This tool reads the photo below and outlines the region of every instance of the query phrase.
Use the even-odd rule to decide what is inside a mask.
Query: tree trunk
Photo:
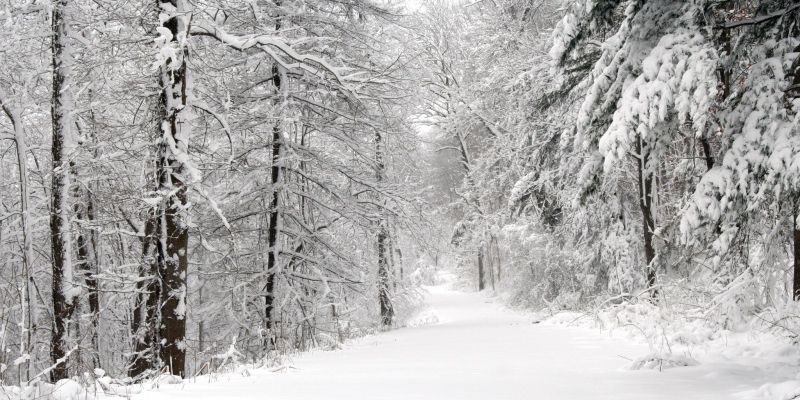
[[[140,265],[139,276],[136,286],[137,297],[132,316],[131,333],[132,333],[134,354],[128,368],[128,376],[133,378],[140,377],[147,371],[156,368],[155,349],[157,324],[156,318],[157,314],[156,310],[160,296],[158,283],[156,277],[157,269],[155,263],[156,231],[156,212],[152,211],[145,224],[142,240],[142,257]]]
[[[58,0],[53,3],[52,18],[52,52],[53,74],[52,106],[52,178],[50,216],[52,263],[53,332],[51,338],[51,359],[53,366],[50,376],[54,382],[68,377],[67,364],[67,349],[68,327],[74,311],[76,294],[72,283],[72,271],[69,205],[70,171],[68,158],[71,150],[71,131],[73,127],[72,113],[73,109],[71,70],[72,64],[68,24],[69,14],[69,0]]]
[[[793,300],[800,301],[800,227],[797,222],[798,218],[800,218],[800,213],[798,209],[798,200],[796,199],[794,204],[793,221]]]
[[[269,210],[268,235],[267,239],[268,245],[268,257],[266,270],[267,278],[265,289],[265,328],[269,337],[273,338],[274,329],[273,316],[275,299],[274,292],[275,288],[277,256],[276,258],[277,248],[278,227],[279,219],[279,194],[278,187],[280,179],[280,161],[282,146],[280,128],[276,125],[273,129],[272,158],[271,177],[270,181],[272,190],[269,206]],[[275,343],[270,343],[267,345],[272,345]]]
[[[724,63],[720,63],[717,71],[721,87],[721,101],[725,101],[730,96],[731,88],[731,84],[730,80],[731,76],[731,71]],[[707,170],[711,170],[715,163],[711,146],[708,138],[705,134],[698,139],[700,140],[706,164]],[[726,54],[731,54],[730,43],[730,31],[726,29],[721,29],[718,39],[720,43],[717,44],[722,47],[722,48]]]
[[[397,260],[397,264],[399,269],[399,276],[401,283],[404,279],[404,272],[403,255],[401,250],[398,245],[395,248],[395,252]]]
[[[92,222],[94,213],[92,197],[87,194],[76,185],[74,191],[76,201],[74,205],[74,211],[77,219],[80,223],[76,241],[77,251],[77,262],[76,266],[88,290],[88,302],[91,328],[89,333],[92,346],[92,362],[94,368],[99,368],[98,330],[99,304],[98,282],[96,276],[95,248],[91,232],[83,225],[85,221]],[[73,176],[78,176],[77,171],[73,163]]]
[[[486,252],[487,250],[486,259],[488,262],[488,269],[489,279],[491,284],[491,288],[494,292],[496,289],[496,283],[495,272],[496,260],[493,255],[494,255],[494,247],[493,235],[491,240],[487,243]]]
[[[265,301],[265,316],[264,327],[267,337],[265,345],[266,350],[274,349],[275,345],[274,322],[273,318],[275,299],[275,284],[277,272],[277,253],[279,214],[279,206],[280,194],[278,188],[281,176],[281,165],[282,144],[281,124],[278,120],[273,127],[272,136],[272,160],[270,182],[272,191],[269,206],[268,237],[267,236],[268,250],[266,272],[266,283],[264,291]],[[284,82],[280,69],[276,64],[272,66],[272,81],[278,96],[282,94]],[[276,31],[281,30],[282,20],[279,15],[276,19]],[[274,4],[279,8],[282,4],[281,0],[275,0]],[[277,106],[281,100],[277,100]]]
[[[277,272],[277,249],[279,229],[279,207],[280,193],[278,188],[281,178],[282,135],[280,122],[275,123],[272,133],[272,160],[270,180],[271,188],[271,196],[269,206],[268,237],[267,236],[268,247],[265,294],[265,329],[268,337],[267,350],[274,348],[274,322],[273,318],[275,299],[275,284]],[[278,66],[274,65],[272,70],[273,76],[273,82],[277,94],[281,94],[283,87],[282,77]]]
[[[382,326],[387,327],[391,326],[394,314],[391,301],[390,288],[389,266],[388,257],[390,257],[387,244],[388,238],[387,230],[383,224],[379,228],[377,239],[378,262],[379,300],[381,322]]]
[[[793,299],[800,302],[800,228],[797,221],[800,216],[800,210],[798,210],[800,201],[796,197],[795,201],[793,217]],[[796,57],[792,64],[790,72],[788,76],[791,80],[790,86],[785,95],[785,101],[791,113],[796,115],[800,110],[794,108],[794,103],[800,96],[800,57]],[[800,53],[800,44],[795,49],[795,53]],[[795,189],[796,194],[798,189]]]
[[[99,332],[100,310],[99,282],[97,278],[99,271],[99,236],[97,231],[94,227],[96,218],[95,211],[95,185],[88,183],[84,194],[85,208],[85,218],[90,228],[83,227],[82,231],[83,235],[84,245],[79,245],[79,256],[81,248],[85,248],[86,259],[88,263],[84,265],[84,279],[88,292],[88,301],[91,324],[91,341],[93,353],[93,368],[101,368]],[[97,147],[97,124],[93,108],[90,112],[91,125],[89,132],[91,143],[95,146],[93,155],[95,162],[99,155]],[[93,91],[89,89],[89,103],[93,103]],[[79,214],[78,219],[84,220]]]
[[[386,242],[386,254],[388,262],[388,267],[392,289],[396,293],[398,286],[398,280],[399,280],[394,256],[395,242],[395,238],[394,233],[391,229],[387,229],[388,238]]]
[[[644,252],[645,258],[645,269],[647,284],[651,291],[651,298],[655,299],[659,291],[655,288],[656,282],[656,266],[654,265],[655,251],[653,243],[654,225],[652,198],[653,182],[652,173],[648,171],[648,156],[641,143],[641,138],[637,138],[636,147],[637,154],[639,158],[637,163],[638,169],[638,181],[640,192],[640,206],[642,214],[643,222]]]
[[[482,243],[479,247],[477,256],[478,274],[478,287],[479,291],[483,291],[485,288],[484,265],[484,259],[483,255],[484,251]]]
[[[703,147],[704,154],[707,170],[711,170],[714,165],[714,158],[712,152],[711,146],[709,142],[707,137],[704,136],[700,138],[702,149]]]
[[[402,283],[405,274],[404,267],[403,254],[399,244],[400,236],[397,230],[397,224],[392,224],[390,232],[391,232],[392,244],[391,248],[392,250],[392,270],[398,272],[398,277],[395,281],[395,289],[398,282]]]
[[[500,249],[499,245],[499,241],[496,236],[492,236],[492,240],[494,244],[495,259],[497,264],[497,281],[501,283],[502,277],[502,261]]]
[[[377,238],[378,268],[378,288],[381,323],[385,327],[390,327],[393,321],[394,313],[391,297],[390,288],[390,259],[392,256],[388,241],[389,237],[388,222],[386,214],[384,210],[379,210],[380,216]],[[385,167],[384,160],[383,139],[381,134],[377,129],[375,133],[376,151],[376,180],[379,186],[384,179]]]
[[[188,50],[178,39],[178,35],[187,31],[190,14],[184,0],[158,0],[162,26],[170,31],[172,44],[179,48],[174,58],[167,59],[161,67],[161,106],[162,110],[160,154],[158,166],[159,194],[162,198],[156,228],[158,238],[156,263],[158,276],[160,280],[158,311],[160,311],[158,339],[160,367],[167,367],[172,374],[184,377],[186,349],[185,339],[186,327],[186,277],[188,266],[188,251],[189,233],[184,218],[188,212],[187,192],[188,166],[183,161],[188,154],[189,128],[185,113],[188,107],[187,66]]]

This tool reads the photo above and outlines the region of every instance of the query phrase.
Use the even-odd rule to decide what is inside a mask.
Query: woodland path
[[[661,372],[651,370],[633,371],[626,369],[633,359],[649,353],[647,346],[610,338],[601,331],[534,323],[529,315],[505,309],[483,294],[453,291],[444,286],[426,287],[429,307],[417,320],[426,322],[359,340],[338,351],[318,351],[300,355],[294,359],[294,367],[281,372],[262,370],[251,371],[249,377],[238,374],[223,375],[211,381],[206,377],[176,385],[167,385],[132,397],[139,400],[267,399],[284,400],[395,399],[466,400],[523,399],[527,400],[598,399],[628,400],[669,399],[725,400],[749,398],[738,393],[758,387],[758,382],[745,371],[712,365],[671,369]]]

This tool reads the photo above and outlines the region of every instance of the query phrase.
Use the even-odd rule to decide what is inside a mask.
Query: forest
[[[443,270],[460,290],[479,291],[508,308],[548,316],[580,315],[606,327],[636,325],[650,344],[703,346],[725,332],[763,335],[800,353],[800,2],[786,0],[5,0],[0,7],[0,384],[10,398],[34,399],[59,382],[108,388],[218,373],[242,364],[278,368],[296,355],[315,349],[340,349],[348,342],[412,327],[427,303],[426,287],[441,281]],[[653,350],[659,362],[684,360]]]

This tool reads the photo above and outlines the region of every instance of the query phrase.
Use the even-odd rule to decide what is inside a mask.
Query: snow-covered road
[[[139,400],[264,399],[288,400],[391,399],[467,400],[522,399],[558,400],[565,399],[609,399],[620,400],[671,399],[726,400],[743,398],[735,393],[758,387],[758,382],[745,371],[709,366],[675,368],[664,372],[627,370],[630,360],[648,353],[648,347],[609,338],[600,331],[532,323],[530,316],[504,309],[481,294],[456,292],[442,286],[428,288],[430,309],[422,314],[430,317],[432,323],[417,327],[400,329],[360,340],[339,351],[318,351],[295,357],[294,368],[282,372],[252,371],[248,377],[237,374],[223,375],[212,380],[205,376],[177,385],[165,385],[134,397]]]

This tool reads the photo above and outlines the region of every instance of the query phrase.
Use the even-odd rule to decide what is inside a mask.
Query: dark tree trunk
[[[637,137],[636,148],[639,158],[637,163],[638,167],[638,181],[640,193],[640,205],[643,221],[644,250],[645,260],[645,269],[647,284],[651,291],[651,298],[656,299],[658,292],[655,287],[656,283],[656,266],[654,265],[655,253],[655,249],[653,244],[654,226],[653,208],[652,198],[653,182],[652,173],[648,171],[648,155],[641,145],[641,138]]]
[[[92,326],[92,346],[95,353],[94,358],[94,368],[102,368],[100,356],[99,324],[100,318],[100,293],[99,282],[96,275],[99,273],[98,254],[98,242],[96,232],[93,231],[89,233],[89,245],[92,252],[92,264],[89,273],[86,277],[86,283],[88,290],[88,300]],[[94,223],[95,218],[94,201],[91,194],[87,198],[87,215],[89,223]]]
[[[168,367],[173,375],[184,376],[185,360],[186,304],[186,277],[188,266],[188,231],[183,224],[182,217],[179,213],[186,203],[186,190],[182,184],[175,196],[170,197],[160,222],[159,232],[166,232],[166,248],[162,248],[163,241],[159,241],[158,262],[158,273],[161,279],[161,286],[159,292],[161,300],[156,307],[160,307],[161,321],[159,335],[159,357],[164,366]]]
[[[395,247],[395,252],[397,259],[397,263],[399,271],[399,277],[401,282],[404,278],[404,272],[403,255],[401,250],[399,246]]]
[[[800,228],[797,223],[798,216],[800,218],[800,199],[795,195],[795,200],[793,216],[793,299],[800,302]],[[792,113],[796,115],[800,110],[793,108],[794,101],[800,97],[800,57],[796,57],[792,65],[788,75],[791,84],[785,94],[785,102]],[[795,48],[796,53],[800,52],[800,45]],[[794,188],[797,194],[798,189]]]
[[[68,378],[67,361],[67,347],[68,329],[75,307],[75,296],[72,286],[72,274],[69,220],[69,198],[70,172],[68,155],[72,122],[71,118],[70,55],[68,47],[68,32],[66,12],[69,6],[68,0],[58,0],[53,3],[52,18],[52,58],[53,68],[52,115],[52,164],[53,168],[51,194],[50,215],[51,246],[52,254],[52,282],[53,328],[50,353],[53,366],[50,375],[52,381]]]
[[[721,63],[717,71],[718,73],[722,91],[721,90],[722,101],[725,101],[731,95],[731,68],[723,63]],[[731,53],[731,45],[730,30],[726,29],[721,29],[719,33],[717,46],[722,48],[723,52],[729,56]],[[722,5],[722,10],[726,12],[731,12],[730,6]]]
[[[279,193],[277,187],[279,183],[280,175],[280,168],[281,140],[280,129],[276,126],[273,131],[271,179],[270,179],[272,190],[269,206],[268,235],[267,239],[268,245],[267,265],[266,270],[267,278],[265,289],[265,328],[270,335],[272,335],[273,325],[273,316],[275,298],[274,296],[277,258],[276,251],[278,232],[279,210]]]
[[[271,185],[271,196],[269,206],[268,235],[267,234],[268,250],[266,272],[265,299],[265,329],[268,335],[267,350],[274,346],[274,322],[273,318],[275,299],[275,284],[277,272],[277,253],[279,214],[279,206],[280,194],[278,188],[281,176],[281,167],[282,139],[280,123],[279,122],[273,127],[272,138],[272,161],[270,181]],[[273,81],[277,94],[281,93],[282,87],[281,74],[276,64],[273,68]]]
[[[161,67],[161,105],[162,113],[160,155],[158,165],[159,195],[163,196],[156,225],[156,230],[158,237],[156,263],[160,287],[158,291],[160,299],[157,307],[158,337],[155,343],[159,349],[160,367],[167,367],[173,375],[185,376],[186,294],[186,277],[188,266],[188,251],[189,233],[184,218],[187,208],[186,166],[180,161],[176,152],[188,153],[188,144],[182,130],[189,130],[184,115],[188,105],[187,90],[187,67],[188,49],[180,44],[181,52],[175,59],[168,59]],[[173,43],[178,43],[179,34],[186,31],[187,17],[183,0],[158,0],[163,27],[170,30]]]
[[[793,300],[800,301],[800,228],[797,223],[797,220],[800,215],[798,208],[798,202],[796,199],[795,202],[793,216]]]
[[[483,291],[485,288],[485,284],[484,259],[483,254],[484,252],[483,245],[479,245],[477,257],[478,273],[478,287],[479,291]]]
[[[205,323],[204,319],[200,319],[197,326],[198,332],[198,343],[197,352],[201,354],[205,351]],[[200,307],[201,309],[204,303],[204,298],[203,294],[204,290],[204,281],[198,289],[198,298],[197,300],[199,309]],[[202,270],[199,270],[199,275],[202,276]]]
[[[700,138],[701,145],[703,149],[707,170],[711,170],[714,165],[714,159],[712,151],[711,146],[707,137],[704,136]]]
[[[279,214],[279,205],[280,195],[278,188],[281,176],[281,171],[280,167],[282,150],[282,144],[281,125],[279,120],[273,127],[272,136],[272,161],[270,178],[271,190],[271,196],[269,206],[268,233],[267,237],[268,249],[266,272],[266,282],[264,290],[265,304],[265,316],[264,327],[267,334],[267,341],[264,346],[267,350],[274,349],[275,343],[274,324],[275,284],[277,272],[277,253]],[[280,97],[283,87],[281,72],[277,65],[272,66],[272,81],[276,91],[276,95]],[[282,19],[280,14],[276,17],[275,28],[277,32],[282,28]],[[282,1],[274,0],[275,7],[281,8]]]

